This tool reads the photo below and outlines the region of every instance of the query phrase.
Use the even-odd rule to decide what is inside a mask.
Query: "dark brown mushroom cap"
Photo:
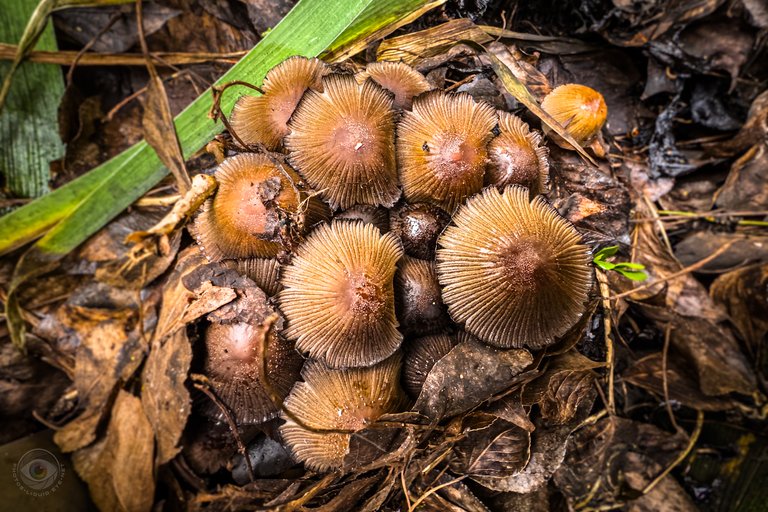
[[[318,226],[296,251],[292,263],[284,268],[281,282],[284,288],[278,295],[280,306],[287,319],[286,337],[297,340],[296,348],[335,367],[368,366],[383,360],[396,351],[402,340],[394,310],[393,278],[402,250],[396,238],[390,234],[382,235],[374,226],[359,222],[335,222]]]
[[[394,118],[391,95],[370,80],[360,85],[350,75],[330,75],[323,79],[323,93],[308,89],[289,123],[291,132],[285,140],[290,162],[314,189],[334,208],[347,208],[357,204],[366,204],[392,206],[399,196],[394,145]]]
[[[450,215],[439,207],[426,203],[417,203],[413,204],[404,204],[390,211],[390,229],[400,239],[406,254],[418,258],[426,260],[433,260],[438,237],[450,222]]]
[[[333,218],[336,220],[360,221],[374,225],[379,229],[381,233],[385,233],[389,231],[389,212],[386,208],[369,205],[356,205],[336,214]]]
[[[417,397],[420,393],[427,376],[435,364],[451,350],[458,343],[455,338],[446,334],[437,334],[423,337],[409,341],[405,346],[405,355],[403,367],[403,381],[406,391],[412,396]]]
[[[235,270],[239,273],[249,278],[255,282],[257,286],[263,290],[267,296],[274,296],[279,292],[280,288],[279,280],[280,264],[278,260],[274,258],[247,258],[249,259],[227,260],[223,261],[221,265]]]
[[[487,170],[485,180],[486,185],[494,185],[501,190],[510,185],[520,185],[528,188],[532,196],[545,193],[547,186],[549,172],[548,153],[547,147],[542,145],[542,136],[537,132],[531,131],[528,125],[518,117],[505,112],[498,112],[500,134],[492,140],[489,146],[489,155],[490,163]]]
[[[443,303],[434,262],[407,257],[400,260],[395,278],[395,300],[397,316],[403,331],[407,335],[423,335],[435,333],[446,327],[450,322],[446,307]]]
[[[298,215],[300,195],[287,173],[264,155],[247,153],[235,156],[224,161],[217,170],[215,176],[219,185],[216,194],[205,202],[190,230],[207,257],[214,261],[230,258],[273,257],[281,250],[280,238],[283,221],[288,217]]]
[[[373,62],[366,65],[365,69],[354,76],[361,85],[365,80],[369,78],[394,94],[393,108],[398,109],[411,109],[413,98],[433,88],[422,74],[413,68],[401,62]]]
[[[367,427],[383,414],[396,412],[403,406],[404,398],[398,382],[402,356],[398,354],[372,367],[337,370],[331,369],[319,361],[308,361],[302,371],[303,382],[298,382],[285,400],[285,407],[305,426],[318,430],[329,429],[356,431]],[[296,458],[304,463],[310,470],[325,471],[341,467],[344,457],[349,452],[350,433],[330,433],[307,430],[288,417],[285,424],[280,428],[280,434]]]
[[[497,121],[495,110],[489,104],[476,102],[467,94],[451,94],[440,91],[434,91],[418,97],[414,102],[412,111],[405,113],[398,127],[397,154],[404,197],[410,202],[430,202],[451,213],[464,199],[482,189],[487,160],[487,146],[493,135],[492,131]]]
[[[232,112],[231,127],[245,144],[262,144],[270,150],[278,150],[282,145],[283,138],[289,133],[287,123],[306,90],[310,88],[318,90],[322,88],[321,80],[328,70],[325,64],[316,58],[308,59],[304,57],[294,56],[273,67],[266,75],[262,87],[265,94],[261,96],[243,95],[237,102]]]
[[[589,87],[579,84],[564,84],[553,89],[542,101],[541,108],[556,119],[579,144],[586,144],[596,137],[607,120],[607,106],[602,95],[597,91]],[[572,147],[545,125],[544,130],[557,144],[568,149]]]
[[[298,377],[303,360],[294,348],[293,344],[277,334],[275,325],[258,325],[244,322],[228,323],[214,322],[208,327],[205,334],[206,355],[204,369],[215,391],[225,405],[229,407],[239,424],[251,424],[265,422],[277,416],[280,409],[271,399],[266,387],[263,371],[264,348],[266,336],[268,352],[266,356],[267,379],[272,388],[282,397],[286,396]],[[224,416],[220,409],[210,402],[206,410],[211,417],[223,420]]]
[[[467,201],[453,218],[455,225],[448,226],[440,238],[437,253],[438,278],[443,288],[443,298],[455,322],[465,323],[465,329],[485,342],[502,348],[523,347],[539,348],[553,343],[556,337],[563,335],[583,314],[592,281],[589,252],[575,228],[563,218],[540,196],[529,202],[527,189],[520,187],[507,187],[502,194],[493,186]]]

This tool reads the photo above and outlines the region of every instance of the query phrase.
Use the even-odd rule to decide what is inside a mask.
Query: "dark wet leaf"
[[[522,349],[503,350],[492,348],[478,341],[468,340],[457,345],[447,355],[437,362],[428,375],[415,405],[413,409],[436,421],[468,411],[495,395],[509,388],[515,383],[514,378],[534,361],[529,351]]]
[[[672,435],[651,425],[614,417],[606,417],[594,424],[585,426],[569,439],[566,459],[555,475],[554,481],[572,504],[581,503],[597,506],[616,505],[638,498],[645,487],[669,464],[674,460],[686,445],[686,437],[680,434]],[[599,480],[600,484],[596,490],[595,485]]]
[[[768,144],[762,143],[754,146],[734,163],[725,183],[716,195],[715,205],[722,208],[738,211],[764,211],[768,209],[768,190],[765,184],[768,179]]]
[[[727,244],[731,244],[724,252],[701,267],[701,272],[722,272],[753,263],[762,262],[768,262],[768,237],[758,233],[750,234],[712,232],[714,231],[693,231],[675,245],[675,256],[683,265],[688,266],[699,262]]]
[[[454,445],[455,458],[451,462],[451,470],[459,474],[465,474],[471,477],[481,477],[502,478],[517,473],[526,466],[530,457],[531,434],[525,430],[512,423],[484,414],[475,416],[470,416],[465,419],[464,437]]]
[[[748,344],[752,350],[758,350],[763,342],[768,331],[768,265],[762,264],[737,269],[722,275],[713,282],[710,288],[710,294],[715,302],[725,307],[726,311],[742,337]]]

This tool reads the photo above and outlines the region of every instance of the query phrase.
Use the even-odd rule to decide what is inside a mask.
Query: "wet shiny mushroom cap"
[[[468,94],[451,94],[440,91],[434,91],[418,97],[414,102],[412,111],[405,113],[398,127],[397,152],[404,197],[408,202],[426,202],[434,204],[450,212],[468,197],[482,189],[487,160],[487,146],[493,135],[492,131],[497,121],[495,110],[489,104],[477,102]]]
[[[532,196],[545,193],[547,185],[549,172],[548,151],[546,147],[542,145],[542,138],[540,134],[530,130],[529,126],[517,116],[504,112],[499,112],[499,126],[500,134],[492,140],[489,146],[489,155],[490,163],[486,173],[485,184],[497,186],[500,190],[510,185],[519,185],[528,188]]]
[[[443,230],[450,222],[450,215],[437,206],[426,203],[416,203],[414,204],[404,204],[390,211],[390,226],[393,233],[401,240],[405,253],[416,258],[427,260],[434,259],[435,250],[438,238]]]
[[[309,88],[321,90],[322,86],[321,79],[328,71],[327,67],[320,59],[295,56],[284,61],[273,68],[266,74],[262,87],[264,94],[260,96],[245,95],[240,98],[233,109],[231,123],[232,129],[244,143],[253,145],[262,144],[268,149],[277,150],[281,148],[283,139],[289,132],[287,123],[305,92]]]
[[[443,287],[443,298],[454,321],[465,324],[465,330],[487,343],[502,348],[523,347],[540,348],[552,343],[574,325],[583,313],[592,281],[589,252],[575,228],[563,218],[539,195],[530,202],[527,188],[509,187],[502,192],[490,187],[467,201],[453,218],[454,225],[447,227],[440,239],[437,254],[438,279]]]
[[[291,133],[285,138],[285,145],[289,152],[289,160],[293,166],[333,209],[346,208],[359,204],[392,206],[399,196],[394,143],[395,133],[391,94],[371,81],[360,84],[351,75],[329,75],[323,79],[323,93],[308,89],[289,123]]]
[[[362,83],[369,78],[385,89],[393,93],[394,97],[393,108],[398,109],[411,109],[413,98],[433,88],[422,74],[413,68],[401,62],[373,62],[368,64],[365,69],[354,76],[358,82]]]
[[[332,223],[320,225],[295,252],[292,262],[284,268],[281,282],[284,288],[278,295],[280,306],[287,320],[285,335],[295,340],[298,349],[335,367],[368,366],[383,360],[396,351],[402,340],[395,315],[393,281],[397,263],[402,255],[402,249],[394,236],[390,234],[382,235],[376,227],[361,222],[336,221]]]
[[[564,84],[553,89],[544,99],[541,105],[543,109],[559,122],[578,143],[583,145],[588,143],[596,137],[607,120],[607,106],[603,97],[599,92],[589,87],[579,84]],[[559,145],[566,148],[572,147],[545,126],[545,132]]]
[[[435,333],[448,326],[450,322],[445,305],[443,303],[434,262],[407,257],[400,260],[395,278],[396,311],[403,331],[406,335],[423,335]]]
[[[227,159],[220,165],[215,174],[218,185],[215,195],[206,201],[190,230],[207,257],[214,261],[232,258],[271,257],[277,255],[281,248],[281,230],[284,222],[292,216],[299,217],[300,194],[287,173],[266,156],[259,154],[244,153]]]
[[[326,471],[339,468],[348,452],[352,432],[360,430],[370,425],[382,414],[396,412],[403,406],[403,395],[398,382],[402,357],[398,354],[372,367],[337,370],[328,367],[319,361],[308,361],[302,371],[303,382],[296,383],[285,401],[285,406],[302,424],[295,423],[292,418],[286,418],[286,422],[280,429],[280,434],[296,458],[305,464],[307,468],[317,471]],[[306,430],[304,426],[319,430],[345,430],[351,433],[331,433]]]

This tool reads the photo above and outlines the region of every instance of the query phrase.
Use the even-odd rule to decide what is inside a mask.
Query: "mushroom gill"
[[[589,252],[575,228],[558,214],[540,195],[529,202],[528,190],[521,187],[508,187],[502,193],[492,186],[466,202],[453,218],[454,225],[447,227],[440,239],[437,254],[437,269],[439,282],[443,287],[443,298],[453,319],[464,324],[467,331],[487,343],[502,348],[523,347],[539,348],[551,344],[573,326],[583,313],[592,281]]]

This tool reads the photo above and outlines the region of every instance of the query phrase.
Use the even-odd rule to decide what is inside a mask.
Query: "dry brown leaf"
[[[73,462],[75,469],[82,479],[88,483],[91,497],[100,510],[138,512],[151,510],[154,499],[155,488],[153,462],[154,440],[151,425],[144,414],[140,399],[121,389],[116,398],[105,438],[90,447],[82,449],[73,454]]]

